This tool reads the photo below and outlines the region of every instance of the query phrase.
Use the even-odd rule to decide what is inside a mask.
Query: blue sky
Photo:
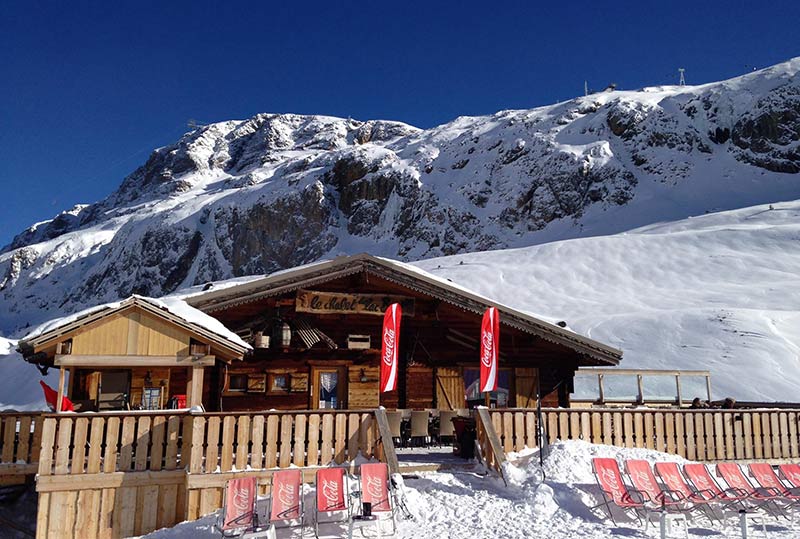
[[[800,9],[797,2],[510,2],[251,2],[33,2],[5,0],[0,11],[0,180],[5,200],[0,215],[0,244],[6,244],[15,233],[76,203],[97,201],[112,192],[125,176],[146,160],[151,149],[177,140],[190,118],[205,122],[247,117],[259,112],[289,112],[400,120],[428,128],[461,115],[479,115],[509,108],[532,108],[581,95],[585,79],[596,89],[613,82],[626,89],[677,82],[677,67],[684,67],[689,84],[727,78],[800,55],[797,27]]]

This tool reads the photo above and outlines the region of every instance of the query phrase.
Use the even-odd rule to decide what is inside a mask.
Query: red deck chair
[[[788,507],[792,507],[800,503],[800,489],[794,487],[786,488],[769,463],[753,463],[748,466],[751,475],[755,480],[758,485],[764,492],[768,492],[772,494]]]
[[[277,528],[284,528],[303,527],[302,471],[298,469],[290,469],[277,471],[273,473],[271,481],[269,512],[269,522]]]
[[[685,508],[686,502],[680,495],[668,489],[663,489],[658,483],[653,473],[649,462],[645,460],[638,460],[626,460],[624,464],[627,473],[633,485],[637,490],[645,493],[651,505],[660,507],[664,509],[681,509]]]
[[[721,524],[722,520],[713,510],[710,505],[718,502],[714,499],[714,492],[693,490],[686,481],[677,463],[673,462],[657,462],[654,467],[656,473],[667,488],[671,491],[678,494],[681,498],[695,505],[711,521],[718,520]]]
[[[759,488],[755,488],[747,478],[739,465],[735,463],[719,463],[716,465],[718,474],[731,488],[743,493],[751,504],[757,509],[762,507],[777,518],[780,512],[780,508],[774,503],[782,498],[779,494],[768,489]],[[774,512],[777,508],[778,513]]]
[[[389,473],[388,465],[385,463],[370,463],[360,465],[360,487],[362,506],[361,510],[363,511],[363,502],[370,503],[372,514],[379,517],[376,526],[380,526],[382,521],[390,520],[392,527],[392,534],[396,533],[396,527],[393,502],[390,490]],[[387,518],[380,519],[380,514],[388,514]]]
[[[784,464],[779,466],[779,470],[781,474],[786,480],[792,488],[800,488],[800,465],[796,464]]]
[[[316,537],[319,537],[319,524],[346,523],[350,517],[350,507],[347,496],[349,492],[344,468],[325,468],[317,471],[316,478],[316,487],[314,521],[314,529]]]
[[[593,508],[604,506],[613,523],[617,525],[610,507],[612,503],[625,512],[632,514],[642,525],[642,516],[646,511],[646,495],[636,490],[627,488],[624,483],[616,460],[612,458],[593,458],[592,467],[602,494],[604,501]]]
[[[698,463],[689,463],[684,465],[683,469],[686,476],[697,491],[703,494],[703,496],[721,504],[723,510],[729,507],[736,507],[740,509],[746,509],[744,502],[748,500],[748,495],[747,493],[734,488],[723,490],[714,479],[710,473],[706,465]]]
[[[224,537],[235,537],[258,528],[258,519],[256,510],[257,490],[257,477],[244,477],[227,481],[225,489],[222,514],[216,525]]]

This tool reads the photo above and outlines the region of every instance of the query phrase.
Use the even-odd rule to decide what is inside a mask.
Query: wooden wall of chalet
[[[190,335],[171,324],[138,309],[133,309],[99,320],[74,336],[71,353],[75,355],[116,355],[185,356],[189,354]]]

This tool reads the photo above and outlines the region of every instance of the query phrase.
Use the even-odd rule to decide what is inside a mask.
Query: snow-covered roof
[[[186,323],[190,328],[213,339],[217,342],[238,351],[243,352],[252,348],[237,335],[224,326],[220,321],[193,307],[178,297],[153,298],[137,295],[133,295],[125,300],[94,306],[67,316],[59,318],[43,323],[28,334],[20,341],[35,345],[46,341],[76,323],[85,323],[96,317],[102,316],[132,305],[149,306],[159,311],[164,311]]]
[[[351,256],[342,256],[332,260],[316,262],[271,274],[262,278],[217,290],[213,287],[206,291],[186,298],[190,304],[207,312],[213,312],[244,303],[328,281],[340,277],[360,272],[369,266],[391,280],[392,276],[385,276],[386,271],[395,273],[394,279],[423,293],[431,294],[445,301],[479,314],[488,306],[496,306],[502,315],[501,322],[571,348],[581,353],[600,359],[603,364],[617,364],[622,356],[622,351],[558,326],[540,317],[518,310],[475,292],[450,280],[432,274],[418,267],[402,262],[363,253]],[[424,291],[419,285],[425,285]]]

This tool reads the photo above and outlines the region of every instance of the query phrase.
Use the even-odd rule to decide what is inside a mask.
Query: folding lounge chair
[[[792,487],[786,488],[769,463],[753,463],[748,466],[751,475],[762,490],[771,493],[779,498],[775,500],[784,504],[785,508],[791,508],[800,502],[800,488]]]
[[[646,512],[645,503],[647,499],[645,494],[637,490],[627,488],[624,483],[616,460],[612,458],[593,458],[592,467],[603,497],[603,502],[593,507],[592,509],[604,506],[613,523],[616,524],[611,508],[612,503],[627,514],[631,514],[642,524],[642,517]]]
[[[755,488],[747,478],[739,465],[735,463],[719,463],[716,465],[718,475],[732,488],[740,492],[744,493],[748,502],[752,504],[755,509],[763,508],[777,518],[781,512],[779,507],[775,502],[781,499],[780,494],[767,489],[759,488]]]
[[[319,538],[319,524],[347,523],[350,518],[350,507],[347,497],[349,489],[344,468],[325,468],[317,471],[316,478],[316,487],[314,521],[314,529],[316,537]]]
[[[779,470],[781,474],[791,486],[793,488],[800,488],[800,465],[796,464],[784,464],[779,466]]]
[[[711,475],[706,465],[698,463],[690,463],[684,465],[683,469],[686,476],[697,491],[703,494],[703,496],[720,504],[722,511],[732,506],[741,509],[747,509],[745,502],[748,501],[748,493],[734,488],[722,489]]]
[[[301,470],[290,469],[277,471],[273,473],[271,481],[269,511],[269,522],[277,528],[291,528],[303,526],[303,517],[302,474]]]
[[[258,528],[258,519],[256,510],[257,490],[257,477],[245,477],[227,481],[225,489],[222,513],[215,526],[221,531],[223,537],[236,537]]]
[[[362,505],[359,509],[360,514],[350,518],[350,536],[354,524],[354,520],[363,517],[363,504],[368,502],[371,506],[371,513],[378,518],[375,522],[379,530],[382,522],[391,521],[391,534],[396,534],[396,526],[393,501],[391,492],[388,465],[384,463],[370,463],[360,465],[360,493]],[[363,526],[360,532],[364,535]],[[380,515],[387,515],[382,519]]]
[[[684,509],[685,502],[680,495],[668,489],[663,489],[658,483],[653,473],[649,462],[645,460],[625,460],[624,465],[625,469],[634,487],[638,490],[645,493],[651,505],[666,509],[680,510]]]
[[[713,491],[701,491],[693,490],[686,481],[676,462],[657,462],[655,465],[655,472],[667,488],[671,491],[677,494],[684,500],[689,502],[699,509],[712,523],[715,520],[722,522],[722,520],[714,511],[711,506],[719,501],[715,500]]]

